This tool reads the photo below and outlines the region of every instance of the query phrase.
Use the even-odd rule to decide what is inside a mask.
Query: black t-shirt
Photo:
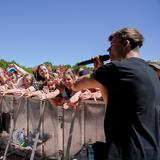
[[[107,146],[107,160],[160,160],[160,85],[159,80],[153,69],[148,66],[142,59],[136,58],[125,59],[127,60],[117,61],[113,61],[103,66],[93,73],[93,77],[108,89],[108,101],[105,118],[104,126],[106,138]]]

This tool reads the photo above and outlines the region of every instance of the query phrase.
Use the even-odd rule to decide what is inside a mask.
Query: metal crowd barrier
[[[11,96],[0,96],[0,116],[4,113],[9,113],[11,117],[8,139],[3,139],[3,136],[0,137],[0,144],[3,140],[5,145],[4,150],[3,160],[7,159],[7,156],[11,153],[24,154],[24,156],[30,155],[30,160],[35,159],[43,159],[68,160],[79,151],[83,144],[89,143],[93,143],[97,141],[105,141],[103,126],[104,117],[105,113],[105,107],[102,101],[96,102],[92,100],[88,100],[82,101],[76,110],[72,108],[65,110],[60,106],[53,106],[46,100],[41,101],[41,100],[30,98]],[[25,150],[25,147],[18,148],[11,146],[11,140],[13,136],[13,131],[16,129],[20,129],[24,131],[27,136],[31,131],[34,136],[34,143],[31,151]]]

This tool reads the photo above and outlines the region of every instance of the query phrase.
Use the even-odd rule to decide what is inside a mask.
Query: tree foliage
[[[32,72],[32,68],[25,66],[19,64],[13,60],[11,61],[7,61],[3,59],[0,59],[0,67],[5,68],[7,68],[9,64],[15,64],[19,66],[25,70],[26,71],[30,73]],[[94,70],[93,69],[93,68],[85,66],[83,66],[81,67],[76,65],[72,66],[68,64],[67,65],[63,65],[67,68],[71,68],[76,71],[77,71],[81,68],[86,69],[90,71]],[[55,70],[57,66],[52,64],[51,62],[47,61],[42,64],[49,65],[52,67],[52,70]]]
[[[13,60],[11,61],[7,61],[3,59],[0,59],[0,67],[5,68],[7,68],[9,64],[15,64],[21,67],[22,68],[26,71],[30,73],[32,72],[32,69],[30,67],[26,67],[19,64]]]

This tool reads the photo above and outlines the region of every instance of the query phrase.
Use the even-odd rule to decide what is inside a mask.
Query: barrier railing
[[[60,106],[53,106],[46,100],[41,101],[41,100],[30,98],[11,96],[0,96],[0,115],[2,116],[3,113],[8,113],[11,117],[10,125],[8,139],[3,140],[3,137],[4,136],[0,137],[0,143],[4,140],[5,145],[4,149],[5,149],[3,160],[5,160],[8,154],[11,152],[10,149],[16,153],[21,151],[24,155],[24,156],[28,155],[28,151],[30,154],[30,160],[35,159],[37,157],[60,160],[61,159],[68,159],[68,157],[71,157],[79,151],[83,144],[90,142],[95,143],[93,142],[100,141],[105,141],[104,133],[103,128],[103,122],[105,111],[105,107],[102,101],[96,102],[92,100],[88,100],[82,101],[76,110],[71,108],[65,110]],[[22,138],[26,137],[29,142],[29,135],[32,134],[33,142],[31,146],[29,143],[25,144],[20,142],[21,143],[15,144],[13,142],[14,136],[13,136],[16,131],[24,132]]]

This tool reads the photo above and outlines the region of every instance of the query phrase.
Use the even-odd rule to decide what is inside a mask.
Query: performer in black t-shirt
[[[113,33],[109,36],[109,40],[111,44],[110,48],[108,50],[111,59],[110,63],[104,65],[100,67],[89,76],[83,77],[77,81],[72,85],[72,89],[76,91],[86,88],[91,88],[95,87],[101,89],[104,100],[107,106],[105,118],[104,125],[106,140],[106,160],[160,160],[160,85],[158,77],[155,73],[153,69],[143,60],[139,58],[139,49],[143,44],[143,37],[136,29],[132,28],[123,28]]]

